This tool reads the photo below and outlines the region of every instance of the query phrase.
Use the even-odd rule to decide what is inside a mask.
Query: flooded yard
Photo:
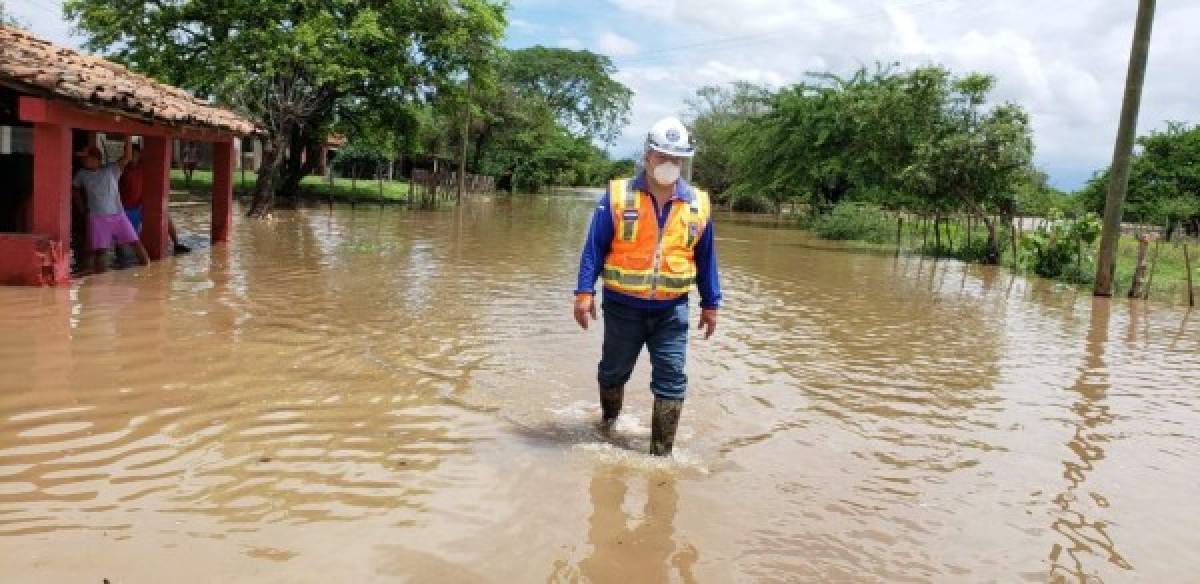
[[[269,222],[238,220],[230,244],[134,269],[111,272],[62,289],[0,289],[0,582],[519,582],[544,581],[1185,582],[1200,556],[1200,317],[1178,308],[1105,300],[994,268],[853,250],[794,231],[718,219],[717,236],[726,300],[716,337],[691,340],[689,391],[673,461],[646,457],[650,405],[648,361],[642,356],[615,439],[599,437],[595,374],[602,332],[578,330],[570,311],[576,264],[593,201],[584,196],[482,201],[441,213],[370,207],[281,211]],[[201,241],[208,209],[179,209],[180,230]]]

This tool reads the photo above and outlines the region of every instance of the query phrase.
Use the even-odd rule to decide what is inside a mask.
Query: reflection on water
[[[1061,512],[1050,527],[1069,541],[1068,546],[1056,542],[1051,549],[1051,580],[1062,582],[1087,579],[1091,574],[1085,564],[1088,556],[1104,559],[1121,568],[1133,569],[1122,556],[1107,529],[1107,522],[1097,517],[1110,505],[1105,495],[1087,489],[1087,477],[1104,458],[1103,444],[1109,440],[1104,428],[1113,422],[1114,416],[1104,400],[1110,388],[1104,357],[1109,333],[1111,306],[1108,301],[1094,300],[1091,307],[1085,342],[1085,357],[1076,383],[1068,389],[1079,397],[1069,409],[1077,416],[1077,422],[1067,446],[1078,458],[1064,461],[1063,478],[1068,482],[1065,489],[1053,499]],[[1136,316],[1130,319],[1130,340],[1135,341]]]
[[[588,519],[587,542],[591,549],[576,567],[560,563],[555,565],[549,581],[572,581],[580,578],[593,582],[697,582],[694,569],[700,553],[694,546],[677,543],[675,525],[679,502],[673,475],[659,471],[636,473],[620,467],[601,467],[596,469],[588,486],[592,514]],[[644,492],[633,493],[640,486]],[[630,500],[642,502],[638,506]]]
[[[644,456],[651,399],[646,368],[636,371],[615,437],[596,433],[595,368],[601,333],[574,328],[568,310],[578,248],[592,204],[586,196],[483,201],[436,213],[358,207],[283,212],[269,222],[240,222],[231,244],[131,270],[112,272],[62,290],[0,288],[0,581],[35,581],[419,581],[1178,581],[1199,558],[1200,332],[1184,313],[1125,301],[1094,301],[1079,292],[989,268],[901,255],[855,251],[794,231],[722,221],[718,231],[728,303],[716,338],[691,344],[691,386],[673,462]],[[200,208],[176,214],[189,243],[204,241],[207,217]]]

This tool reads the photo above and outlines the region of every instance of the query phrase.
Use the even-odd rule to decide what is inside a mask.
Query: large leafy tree
[[[616,69],[608,57],[585,50],[575,50],[535,46],[513,51],[505,59],[501,71],[503,81],[520,96],[535,99],[552,111],[558,121],[569,132],[597,140],[606,146],[610,145],[629,120],[632,91],[613,77]]]
[[[255,117],[267,134],[267,146],[251,213],[262,217],[270,211],[276,192],[290,195],[307,169],[300,164],[301,152],[318,146],[334,120],[339,103],[347,99],[391,99],[417,101],[435,94],[437,88],[462,78],[472,64],[495,45],[503,32],[505,3],[499,0],[428,0],[417,2],[398,0],[283,0],[265,3],[254,0],[180,0],[168,3],[137,0],[66,0],[64,10],[86,36],[87,47],[105,53],[139,71],[239,107]]]
[[[936,123],[931,138],[917,146],[913,162],[901,173],[911,191],[928,200],[944,204],[947,198],[981,219],[988,233],[986,262],[999,262],[1000,253],[996,222],[991,218],[994,212],[1010,218],[1015,214],[1017,186],[1029,175],[1033,148],[1028,116],[1018,105],[1006,104],[984,109],[986,98],[995,80],[985,75],[971,74],[951,82],[940,120]]]
[[[862,68],[846,78],[827,73],[811,75],[803,82],[779,91],[769,98],[766,112],[748,119],[729,140],[734,147],[734,194],[747,195],[764,194],[777,205],[790,200],[804,200],[819,208],[837,203],[847,198],[884,199],[879,202],[891,205],[914,203],[904,200],[900,171],[910,164],[917,145],[929,139],[934,125],[940,116],[948,73],[936,66],[895,73],[891,67],[877,66],[873,69]]]
[[[1127,197],[1125,216],[1131,220],[1153,222],[1167,225],[1167,236],[1171,237],[1181,223],[1186,224],[1189,231],[1194,233],[1200,230],[1200,125],[1194,126],[1176,122],[1168,124],[1166,130],[1153,132],[1138,139],[1139,151],[1132,161]],[[1110,175],[1106,168],[1095,175],[1079,193],[1082,203],[1089,209],[1102,214]]]
[[[803,82],[754,101],[766,109],[735,117],[697,116],[698,121],[718,120],[718,129],[698,127],[729,154],[726,164],[716,159],[733,196],[766,197],[779,209],[784,201],[805,201],[817,210],[846,201],[869,201],[888,208],[939,214],[964,210],[978,216],[988,229],[988,260],[999,261],[999,242],[994,214],[1015,214],[1017,190],[1037,177],[1032,165],[1032,143],[1027,114],[1013,104],[985,107],[994,82],[989,76],[974,74],[957,77],[941,67],[929,66],[898,72],[891,65],[872,68],[862,68],[845,78],[827,73],[811,75]]]
[[[585,51],[533,47],[497,54],[495,84],[473,95],[479,112],[473,129],[475,167],[481,172],[498,176],[509,188],[535,191],[548,184],[598,184],[611,174],[612,166],[604,152],[596,143],[608,145],[628,122],[632,92],[612,76],[615,70],[608,58]]]

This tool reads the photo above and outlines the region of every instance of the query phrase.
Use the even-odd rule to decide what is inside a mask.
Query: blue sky
[[[684,102],[699,86],[745,80],[777,87],[797,81],[808,71],[848,72],[863,63],[898,62],[906,67],[939,62],[958,72],[979,71],[997,76],[996,100],[1018,102],[1030,113],[1035,133],[1036,163],[1050,174],[1053,185],[1076,189],[1097,169],[1108,164],[1116,127],[1137,1],[1131,0],[701,0],[512,0],[507,46],[541,45],[588,49],[611,56],[618,67],[617,78],[634,90],[633,121],[611,150],[616,157],[634,154],[647,127],[659,117],[682,113]],[[1200,122],[1200,101],[1194,88],[1200,87],[1200,37],[1194,30],[1200,19],[1200,0],[1159,0],[1139,132],[1162,128],[1168,120]],[[9,9],[23,19],[34,33],[58,42],[76,45],[61,17],[59,0],[8,0]]]

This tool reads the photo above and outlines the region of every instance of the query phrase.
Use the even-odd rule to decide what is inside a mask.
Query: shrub
[[[769,213],[774,212],[774,208],[770,201],[763,197],[754,195],[744,195],[737,195],[732,199],[731,207],[733,211],[751,213]]]
[[[1044,223],[1038,226],[1022,243],[1023,253],[1022,260],[1033,268],[1034,272],[1045,277],[1062,279],[1073,282],[1084,283],[1091,281],[1092,277],[1088,268],[1092,265],[1091,247],[1100,234],[1101,226],[1098,216],[1091,212],[1074,219],[1067,219],[1057,212],[1052,212]]]
[[[817,216],[813,221],[811,227],[822,238],[834,240],[860,240],[875,243],[885,243],[893,241],[895,237],[894,221],[876,205],[860,203],[842,202],[835,206],[827,213]]]

